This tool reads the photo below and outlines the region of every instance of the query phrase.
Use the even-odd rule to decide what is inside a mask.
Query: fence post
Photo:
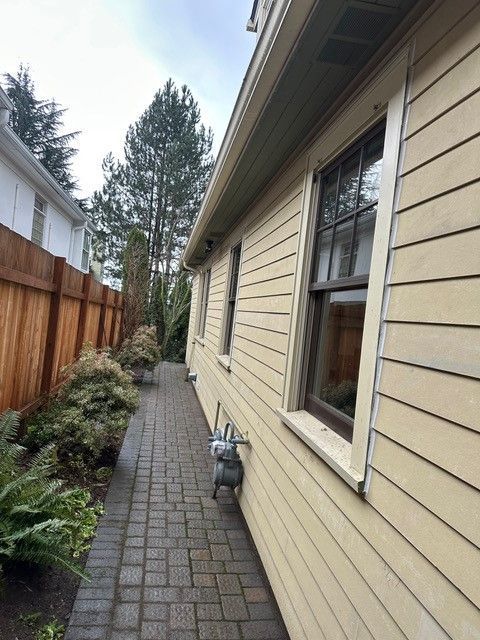
[[[52,387],[52,379],[53,367],[57,348],[59,324],[61,304],[63,293],[66,258],[56,256],[54,261],[53,282],[56,290],[52,292],[50,306],[46,341],[43,364],[41,387],[41,393],[49,393]]]
[[[107,304],[108,299],[109,285],[103,285],[102,294],[102,300],[100,313],[99,320],[98,332],[97,337],[97,348],[101,348],[104,334],[105,330],[105,323]]]
[[[84,297],[81,301],[80,308],[76,342],[75,351],[75,355],[77,358],[79,354],[84,342],[86,327],[86,322],[88,313],[91,291],[92,275],[89,273],[84,275],[84,282],[83,291]]]
[[[112,316],[110,329],[109,342],[109,347],[114,347],[115,334],[116,330],[116,326],[118,306],[119,292],[115,290],[114,295],[114,304],[112,312]]]

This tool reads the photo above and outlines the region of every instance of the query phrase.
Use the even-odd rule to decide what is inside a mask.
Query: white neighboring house
[[[89,272],[91,265],[91,245],[95,227],[72,198],[58,183],[21,140],[8,124],[13,104],[0,86],[0,223],[22,235],[55,255],[65,257],[68,264],[84,272]]]

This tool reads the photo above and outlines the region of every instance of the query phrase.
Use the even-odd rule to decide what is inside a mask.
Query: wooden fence
[[[88,341],[97,347],[117,345],[121,338],[123,303],[122,295],[67,264],[64,258],[55,256],[0,224],[0,412],[10,408],[21,411],[24,416],[37,408],[49,394],[57,389],[62,381],[62,368],[76,359],[83,344]]]

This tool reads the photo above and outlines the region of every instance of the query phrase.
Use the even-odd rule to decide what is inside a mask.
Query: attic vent
[[[392,18],[392,12],[372,11],[354,7],[348,7],[336,27],[334,33],[338,35],[365,40],[374,41]]]
[[[345,66],[356,66],[361,56],[364,54],[368,47],[367,45],[353,42],[328,39],[318,56],[318,60],[323,62]]]

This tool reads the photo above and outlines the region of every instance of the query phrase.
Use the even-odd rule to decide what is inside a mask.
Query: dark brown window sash
[[[224,347],[223,351],[225,355],[230,355],[233,341],[233,329],[235,310],[237,301],[239,284],[240,263],[241,253],[241,242],[231,249],[230,272],[227,304],[228,302],[225,334]]]
[[[333,228],[332,237],[330,241],[330,250],[327,279],[331,273],[336,227],[346,221],[353,218],[353,226],[350,247],[348,273],[351,273],[356,236],[357,222],[358,215],[378,204],[378,199],[359,207],[360,191],[364,157],[364,150],[367,144],[385,128],[385,122],[382,122],[354,145],[345,151],[323,174],[329,174],[338,168],[338,173],[335,198],[335,217],[338,211],[340,187],[343,163],[360,150],[360,155],[355,200],[355,208],[339,218],[321,227],[322,215],[322,198],[320,193],[315,229],[314,257],[312,264],[311,281],[309,287],[311,302],[309,306],[307,341],[306,375],[303,387],[305,393],[304,398],[304,408],[318,418],[346,440],[352,443],[354,420],[321,400],[311,393],[318,347],[319,333],[318,329],[324,300],[324,292],[364,288],[368,287],[369,274],[365,274],[322,281],[316,281],[314,272],[316,265],[316,258],[320,233]]]

